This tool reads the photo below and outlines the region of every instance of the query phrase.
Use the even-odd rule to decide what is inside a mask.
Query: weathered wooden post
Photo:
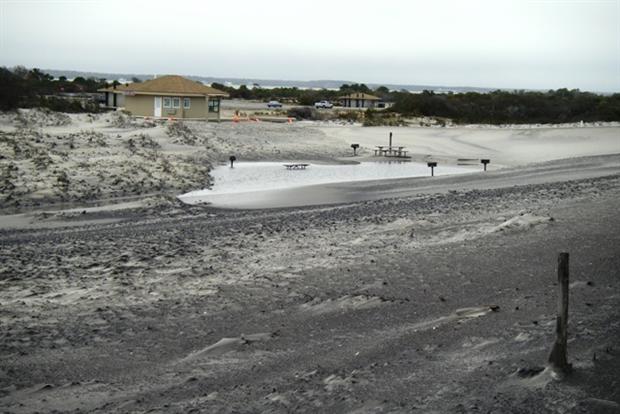
[[[389,135],[389,146],[391,149],[392,145],[392,132],[390,132]]]
[[[567,360],[567,340],[568,332],[567,328],[568,322],[569,286],[569,253],[564,252],[559,254],[558,259],[558,279],[559,287],[558,314],[556,320],[556,338],[548,361],[552,368],[567,374],[571,370],[571,366]]]
[[[484,167],[484,171],[487,171],[487,163],[488,165],[490,163],[490,159],[482,159],[480,160]]]
[[[431,168],[431,175],[433,178],[434,174],[434,167],[438,166],[437,165],[437,162],[429,162],[428,161],[427,166]]]
[[[356,151],[359,147],[359,144],[351,144],[351,148],[352,148],[354,152],[354,156],[356,155]]]
[[[230,164],[230,168],[233,168],[234,161],[236,161],[236,157],[233,155],[229,157]]]

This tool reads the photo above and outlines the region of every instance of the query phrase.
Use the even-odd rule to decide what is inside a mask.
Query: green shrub
[[[322,119],[321,114],[315,108],[311,107],[295,107],[287,110],[287,116],[295,118],[299,120],[318,120]]]

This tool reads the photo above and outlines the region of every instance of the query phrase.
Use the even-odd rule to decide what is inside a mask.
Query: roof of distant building
[[[338,99],[353,99],[374,100],[380,100],[382,99],[376,96],[364,93],[358,92],[347,95],[343,96],[342,96]]]
[[[227,93],[195,81],[176,75],[166,75],[151,80],[108,87],[100,90],[107,92],[123,93],[127,95],[137,94],[148,95],[169,95],[192,96],[219,96],[228,97]]]

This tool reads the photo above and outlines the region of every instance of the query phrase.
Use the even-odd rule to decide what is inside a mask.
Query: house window
[[[171,108],[172,106],[171,98],[167,97],[164,97],[163,100],[163,107],[166,108]]]
[[[215,112],[215,113],[219,112],[220,108],[220,102],[219,98],[215,98],[217,99],[209,100],[208,103],[208,108],[209,112]]]
[[[174,97],[173,99],[172,97],[173,108],[180,108],[180,98],[176,97]]]
[[[184,109],[190,109],[191,99],[187,97],[186,97],[184,98],[183,99],[183,105]]]

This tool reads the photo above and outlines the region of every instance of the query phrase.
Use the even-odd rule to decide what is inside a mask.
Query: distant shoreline
[[[234,86],[245,85],[251,88],[254,84],[258,84],[262,88],[292,87],[296,87],[300,89],[339,89],[341,85],[346,84],[358,83],[362,81],[340,80],[294,80],[251,78],[222,77],[195,75],[183,75],[188,78],[201,81],[207,83],[217,82]],[[436,92],[488,92],[496,90],[514,90],[541,91],[542,89],[505,88],[489,87],[465,86],[430,85],[422,84],[410,84],[363,82],[367,85],[372,88],[384,86],[392,90],[400,90],[404,89],[414,92],[421,92],[424,90],[432,90]],[[105,78],[109,80],[129,80],[133,77],[143,80],[152,79],[156,74],[96,72],[56,69],[43,69],[41,70],[56,77],[63,76],[70,78],[81,76],[86,77]]]

